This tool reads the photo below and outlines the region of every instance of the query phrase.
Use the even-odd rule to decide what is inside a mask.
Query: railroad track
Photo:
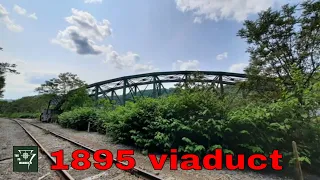
[[[39,147],[48,157],[52,164],[56,164],[55,158],[51,157],[51,152],[54,152],[63,148],[65,156],[65,164],[71,164],[70,161],[72,160],[71,155],[74,150],[84,149],[90,152],[90,156],[89,161],[93,157],[93,153],[97,151],[83,144],[74,141],[69,138],[64,136],[32,123],[20,120],[13,119],[16,123],[20,125],[22,128],[28,135]],[[134,167],[133,169],[124,171],[116,168],[114,166],[108,170],[104,171],[98,170],[91,166],[88,170],[79,171],[71,168],[68,170],[57,170],[56,172],[64,179],[68,180],[83,179],[87,180],[98,179],[134,179],[157,180],[164,180],[157,176],[143,170],[139,168]],[[118,158],[114,158],[113,161],[114,164],[119,163],[126,166],[128,163],[120,162],[116,159]],[[100,157],[106,158],[106,154],[101,154]],[[47,142],[48,138],[50,138],[50,140],[55,142]],[[45,147],[50,147],[50,152],[47,150],[49,149]],[[68,160],[67,156],[71,156]]]

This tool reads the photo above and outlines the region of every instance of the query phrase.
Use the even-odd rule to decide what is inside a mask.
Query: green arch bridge
[[[213,85],[220,89],[221,93],[224,93],[223,85],[234,85],[238,82],[246,80],[246,75],[244,74],[227,72],[209,71],[171,71],[169,72],[157,72],[125,76],[117,78],[99,82],[94,83],[87,86],[90,95],[96,100],[100,98],[106,98],[112,101],[116,101],[117,103],[124,104],[129,99],[134,99],[135,96],[144,96],[144,93],[149,86],[152,86],[152,97],[155,98],[168,93],[164,85],[166,83],[183,83],[193,79],[193,74],[198,74],[203,77],[200,79],[194,79],[194,81],[199,82],[205,82]],[[141,86],[146,86],[143,90]]]

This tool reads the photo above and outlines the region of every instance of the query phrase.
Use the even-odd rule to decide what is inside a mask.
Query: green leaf
[[[225,131],[227,132],[231,132],[232,134],[233,130],[230,128],[226,128]]]
[[[220,145],[214,145],[210,147],[209,150],[212,151],[216,150],[217,149],[222,149],[222,146]]]
[[[185,137],[183,137],[182,140],[190,144],[192,144],[192,142],[189,138]]]
[[[200,152],[205,150],[205,147],[202,145],[197,145],[195,148],[196,153],[197,152]]]
[[[228,149],[223,149],[223,153],[226,154],[230,154],[234,155],[234,152]]]
[[[297,159],[301,162],[305,162],[309,164],[310,166],[311,164],[311,162],[309,158],[304,156],[305,157],[300,157]]]
[[[242,134],[246,134],[250,135],[250,134],[247,130],[243,130],[239,132]]]

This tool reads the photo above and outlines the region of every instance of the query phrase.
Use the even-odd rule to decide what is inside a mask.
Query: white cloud
[[[72,11],[71,9],[73,15],[70,16],[65,18],[67,22],[75,27],[79,28],[79,33],[84,36],[88,37],[90,39],[101,41],[106,37],[111,35],[112,31],[110,23],[108,20],[104,19],[100,22],[97,21],[94,16],[93,17],[90,13],[72,8]]]
[[[202,19],[201,17],[195,17],[193,22],[196,23],[197,23],[201,24],[203,20]]]
[[[134,71],[138,73],[139,71],[139,73],[146,72],[150,72],[159,70],[159,69],[154,67],[153,65],[147,64],[137,64],[135,65],[134,66]]]
[[[255,0],[175,0],[178,9],[182,12],[192,12],[195,18],[194,23],[198,22],[197,18],[203,18],[209,20],[213,20],[218,21],[222,19],[232,19],[238,21],[242,21],[246,19],[249,15],[258,13],[263,10],[265,10],[269,7],[279,5],[276,3],[282,3],[286,1],[282,0],[259,0],[261,1]]]
[[[223,53],[216,56],[216,59],[220,61],[221,60],[227,59],[228,57],[228,53],[226,52]]]
[[[38,19],[35,13],[33,13],[28,16],[28,17],[33,19],[36,20]]]
[[[27,10],[17,5],[14,5],[13,9],[17,14],[25,16],[35,20],[37,20],[37,17],[35,13],[29,14],[28,16],[27,11]]]
[[[23,31],[23,27],[15,23],[9,16],[9,14],[7,10],[0,4],[0,23],[4,24],[7,28],[8,29],[15,32],[19,32]]]
[[[65,48],[83,55],[83,54],[87,54],[96,55],[101,54],[104,48],[107,52],[110,47],[105,47],[101,45],[97,45],[95,41],[103,41],[106,37],[111,35],[112,31],[109,21],[105,19],[100,22],[97,21],[94,16],[87,12],[82,11],[72,8],[72,15],[64,19],[70,24],[64,31],[59,31],[57,37],[51,41],[56,44],[58,44]]]
[[[86,0],[83,2],[89,4],[93,3],[97,3],[101,4],[103,0]]]
[[[234,64],[230,66],[229,70],[230,72],[239,73],[244,73],[243,69],[244,71],[244,67],[245,68],[249,65],[245,63],[237,63],[239,64]]]
[[[136,72],[148,72],[158,70],[153,65],[149,64],[141,64],[139,63],[140,59],[140,56],[139,55],[132,52],[127,52],[127,53],[123,55],[119,55],[116,51],[114,51],[112,45],[105,49],[105,50],[107,58],[106,59],[106,63],[109,63],[114,64],[117,69],[132,68]]]
[[[27,13],[26,9],[23,8],[17,5],[14,5],[13,10],[17,13],[21,15],[25,15]]]
[[[185,61],[177,60],[177,62],[174,62],[172,66],[173,66],[173,70],[178,70],[182,71],[191,70],[199,70],[199,64],[200,64],[198,60],[193,60]]]
[[[78,10],[73,8],[71,16],[64,18],[70,25],[64,30],[58,32],[56,38],[52,39],[52,43],[57,44],[67,49],[77,53],[81,55],[105,55],[106,59],[105,62],[112,64],[118,69],[129,68],[140,70],[144,69],[146,70],[151,69],[150,65],[139,64],[140,58],[138,54],[129,51],[129,52],[123,54],[119,54],[113,47],[112,45],[100,45],[96,42],[101,42],[112,34],[112,31],[110,23],[108,20],[104,19],[100,22],[96,20],[94,16],[87,12]]]
[[[131,52],[127,52],[127,53],[123,55],[119,55],[117,52],[110,49],[110,52],[107,53],[107,57],[106,62],[112,62],[110,63],[115,64],[115,67],[119,69],[130,67],[133,67],[140,59],[139,55]]]

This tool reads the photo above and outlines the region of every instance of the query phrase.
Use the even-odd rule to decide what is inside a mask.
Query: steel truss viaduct
[[[125,104],[125,102],[129,100],[133,100],[137,96],[145,96],[144,92],[145,92],[149,85],[152,85],[152,92],[151,97],[155,98],[168,93],[166,88],[164,87],[164,83],[184,83],[189,81],[193,79],[195,73],[203,76],[200,80],[194,79],[194,81],[199,82],[204,82],[213,85],[217,88],[219,88],[222,95],[224,91],[224,85],[234,85],[238,82],[245,81],[247,76],[244,74],[226,72],[210,71],[172,71],[170,72],[157,72],[141,74],[134,75],[121,77],[91,84],[87,86],[90,96],[97,100],[101,98],[106,98],[119,104]],[[140,89],[142,86],[147,86],[143,89]],[[118,95],[116,91],[120,92]]]

